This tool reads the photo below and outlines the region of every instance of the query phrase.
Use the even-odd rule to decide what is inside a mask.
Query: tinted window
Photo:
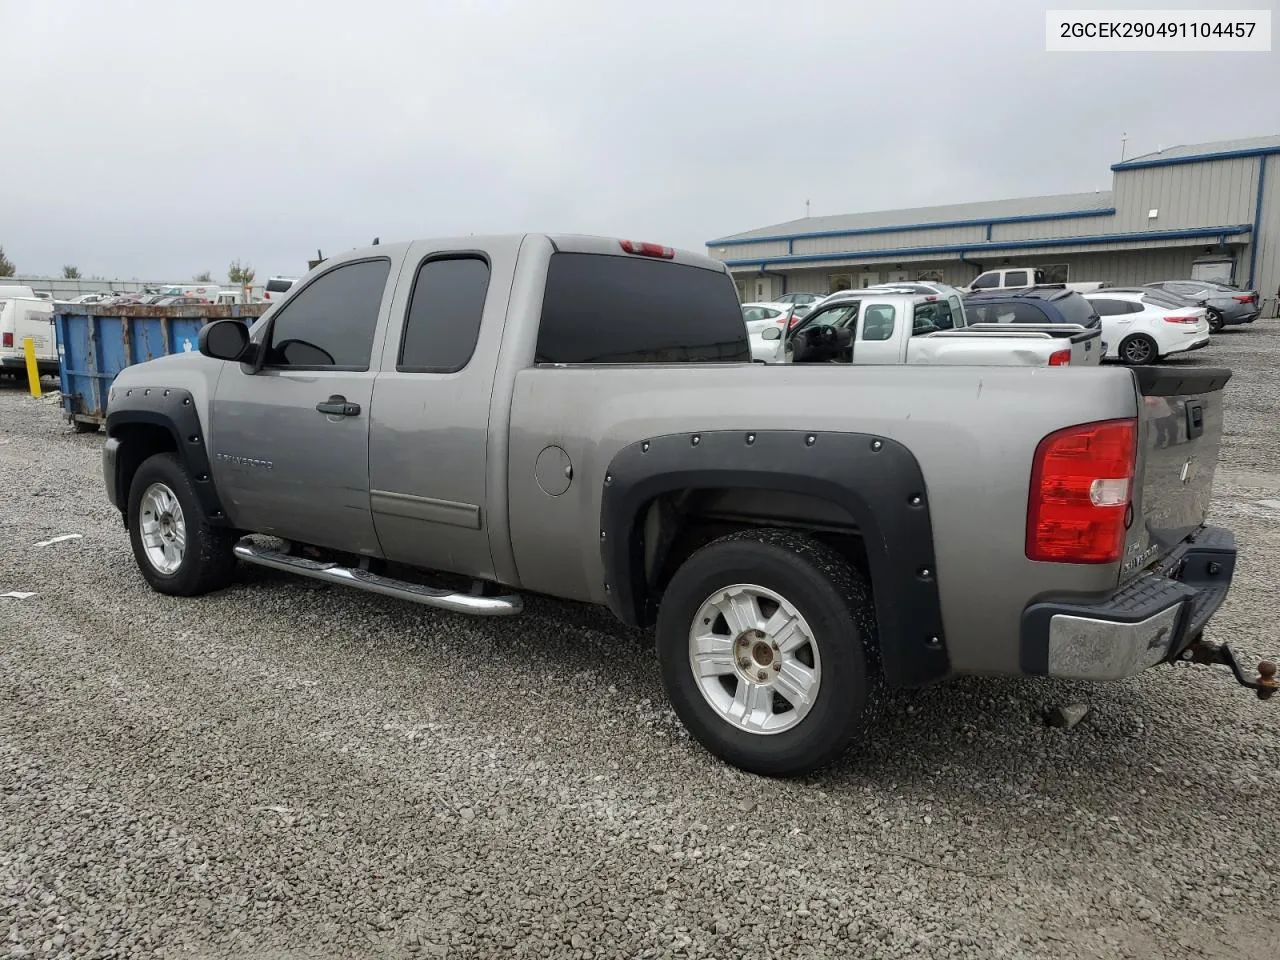
[[[913,335],[943,330],[952,329],[954,325],[950,306],[944,301],[939,300],[915,305],[913,321]]]
[[[288,290],[293,285],[291,280],[276,278],[272,278],[266,283],[265,290],[268,292],[283,292]]]
[[[999,276],[997,272],[993,272],[981,275],[972,284],[972,289],[984,289],[997,287],[999,282]]]
[[[455,373],[465,367],[473,354],[479,333],[490,273],[488,264],[480,257],[459,257],[427,260],[417,269],[397,364],[398,371]]]
[[[389,260],[379,259],[346,264],[321,275],[284,304],[272,323],[271,340],[265,363],[275,367],[338,367],[357,370],[368,369],[375,326],[390,267]]]
[[[865,311],[861,337],[863,341],[886,341],[891,338],[894,330],[895,310],[893,306],[886,304],[874,304],[867,307]]]
[[[724,273],[650,258],[557,252],[550,258],[535,359],[539,363],[650,363],[692,361],[749,362],[750,349],[732,280]]]
[[[1076,293],[1071,293],[1066,296],[1052,300],[1053,306],[1061,313],[1063,322],[1080,324],[1087,327],[1099,323],[1096,312],[1088,299]]]
[[[1128,304],[1124,301],[1104,298],[1087,298],[1094,308],[1097,313],[1101,316],[1111,316],[1129,312],[1127,309]]]
[[[1008,302],[1004,303],[969,305],[966,309],[971,323],[1003,323],[1036,323],[1040,324],[1051,322],[1036,305],[1026,302]]]
[[[1027,271],[1008,271],[1005,275],[1005,286],[1010,287],[1017,287],[1030,285],[1029,284]]]

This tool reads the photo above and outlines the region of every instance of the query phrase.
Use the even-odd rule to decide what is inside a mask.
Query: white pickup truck
[[[965,287],[959,288],[966,292],[1018,289],[1036,286],[1056,285],[1049,282],[1045,271],[1039,268],[1025,267],[1014,267],[984,271]],[[1102,281],[1080,281],[1061,284],[1067,289],[1083,294],[1098,290],[1102,285]]]
[[[751,334],[753,360],[766,363],[937,364],[1042,366],[1098,365],[1104,351],[1100,324],[1091,328],[1076,324],[966,324],[962,311],[958,316],[946,299],[933,296],[872,292],[826,301],[788,330],[780,323]]]

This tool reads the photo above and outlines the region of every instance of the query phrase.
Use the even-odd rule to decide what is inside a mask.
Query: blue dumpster
[[[60,366],[62,405],[68,420],[88,428],[104,423],[110,384],[124,367],[174,353],[196,351],[199,329],[216,318],[238,318],[249,324],[270,307],[271,303],[236,305],[212,305],[163,307],[140,305],[104,306],[93,304],[57,304],[54,318]]]

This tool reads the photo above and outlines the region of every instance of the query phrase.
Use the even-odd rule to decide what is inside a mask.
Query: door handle
[[[332,395],[328,400],[317,403],[316,410],[327,415],[350,417],[359,415],[361,409],[359,404],[348,402],[343,395]]]

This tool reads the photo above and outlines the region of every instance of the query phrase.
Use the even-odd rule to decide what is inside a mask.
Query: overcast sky
[[[1174,6],[1166,3],[893,2],[790,0],[551,0],[448,2],[444,0],[170,0],[0,0],[4,96],[0,143],[0,244],[22,273],[57,273],[65,263],[108,277],[180,280],[207,268],[220,278],[232,257],[250,261],[260,277],[301,274],[309,257],[382,240],[497,231],[580,231],[701,248],[708,239],[803,216],[808,198],[816,215],[1107,188],[1126,131],[1129,156],[1177,144],[1280,133],[1280,54],[1046,54],[1045,8]],[[1220,4],[1201,0],[1187,7],[1275,7],[1275,0]]]

